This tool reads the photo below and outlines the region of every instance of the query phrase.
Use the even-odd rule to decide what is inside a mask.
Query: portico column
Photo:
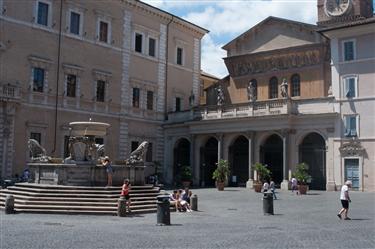
[[[253,136],[254,138],[253,133],[249,133],[247,137],[248,139],[248,160],[249,166],[248,164],[249,169],[248,176],[248,180],[246,184],[246,188],[253,188],[253,183],[254,181],[252,173],[253,157],[252,148]]]
[[[223,144],[223,136],[225,135],[221,134],[217,134],[216,136],[218,140],[218,163],[219,161],[219,160],[223,158],[222,156]]]
[[[190,166],[192,170],[193,180],[193,184],[199,182],[197,172],[200,171],[196,168],[195,157],[195,139],[196,135],[191,134],[190,137]],[[199,187],[199,184],[198,185]]]
[[[289,184],[288,176],[288,172],[289,154],[289,133],[287,130],[283,132],[283,180],[281,184],[281,189],[284,190],[288,190],[288,182]]]

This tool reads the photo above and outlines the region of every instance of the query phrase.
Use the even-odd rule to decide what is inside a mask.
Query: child
[[[128,209],[128,212],[131,212],[130,205],[131,204],[129,192],[131,185],[129,179],[125,179],[124,182],[123,186],[122,187],[121,197],[126,199],[126,205]]]

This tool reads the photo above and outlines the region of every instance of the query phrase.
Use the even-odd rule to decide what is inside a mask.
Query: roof
[[[268,22],[273,20],[274,21],[282,22],[286,22],[294,25],[303,26],[308,29],[311,29],[312,31],[316,31],[317,27],[316,25],[300,22],[282,18],[271,16],[268,17],[251,28],[235,38],[223,46],[222,49],[225,49],[239,38],[242,37],[263,25]]]
[[[218,77],[208,73],[202,70],[201,71],[201,75],[206,77],[211,78],[215,80],[219,80],[221,78],[218,78]]]
[[[346,23],[339,23],[339,24],[328,27],[322,28],[316,31],[320,32],[324,32],[333,30],[346,28],[363,25],[374,23],[375,23],[375,16],[373,16],[373,17],[350,22]]]

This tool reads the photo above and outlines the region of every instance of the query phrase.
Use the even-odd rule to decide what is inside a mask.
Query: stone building
[[[22,172],[29,158],[27,139],[33,138],[39,141],[47,150],[47,154],[62,158],[67,157],[68,122],[90,120],[110,123],[111,127],[109,136],[97,139],[97,143],[104,143],[109,156],[115,160],[126,158],[132,149],[136,148],[141,141],[148,140],[151,144],[147,157],[147,162],[158,161],[163,162],[164,150],[164,135],[162,125],[167,117],[167,113],[173,111],[183,111],[199,103],[201,38],[209,31],[169,13],[139,1],[130,0],[102,1],[58,0],[36,0],[24,1],[0,0],[0,151],[1,177],[5,178]]]
[[[207,89],[207,105],[185,112],[185,122],[165,124],[165,153],[173,153],[174,157],[166,158],[167,180],[171,183],[175,182],[179,171],[179,165],[192,165],[195,185],[213,186],[212,173],[216,167],[216,162],[221,158],[229,160],[231,169],[230,184],[252,187],[254,176],[252,165],[256,162],[267,164],[277,185],[284,189],[288,189],[288,181],[297,164],[303,162],[309,164],[309,172],[312,177],[310,189],[333,190],[339,188],[347,178],[353,180],[355,189],[374,191],[374,86],[374,37],[372,1],[344,1],[318,0],[318,25],[312,25],[274,17],[269,17],[228,43],[223,48],[228,52],[224,61],[230,74]],[[342,56],[345,50],[352,51],[351,60],[347,62]],[[170,120],[178,116],[182,122],[182,113],[170,114]]]

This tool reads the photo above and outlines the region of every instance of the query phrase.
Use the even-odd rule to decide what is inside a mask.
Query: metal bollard
[[[157,196],[157,225],[170,225],[170,208],[169,195],[161,195]]]
[[[117,215],[120,217],[125,217],[126,215],[126,200],[127,199],[119,197],[121,198],[118,199],[117,211]]]
[[[196,194],[194,194],[190,199],[191,205],[191,209],[194,211],[198,211],[198,198]]]
[[[5,204],[5,214],[11,214],[15,213],[14,208],[14,196],[12,195],[6,195]]]
[[[274,214],[273,203],[273,196],[272,192],[268,191],[264,193],[263,200],[263,209],[264,215],[272,215]]]

